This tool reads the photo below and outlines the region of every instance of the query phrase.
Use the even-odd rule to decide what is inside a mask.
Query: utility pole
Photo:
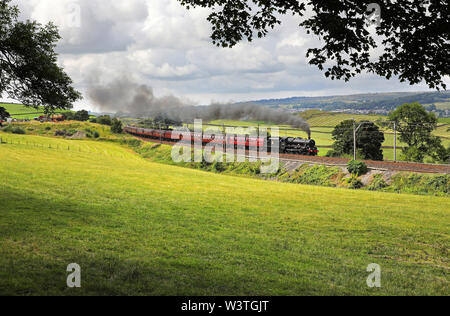
[[[353,126],[353,130],[354,146],[354,160],[358,159],[357,158],[357,153],[356,136],[357,129],[356,126],[356,122],[354,119]]]
[[[222,128],[223,132],[223,153],[224,155],[227,151],[227,138],[225,125],[223,124]]]
[[[394,162],[398,161],[397,160],[397,124],[398,123],[394,122]]]

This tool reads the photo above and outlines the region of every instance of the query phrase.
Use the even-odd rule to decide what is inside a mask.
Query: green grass
[[[26,107],[22,105],[18,104],[1,104],[0,102],[0,107],[4,107],[10,114],[12,118],[21,119],[32,119],[36,117],[38,117],[44,114],[30,114],[28,113],[33,113],[44,112],[43,108],[38,109]],[[24,115],[19,115],[21,114],[26,114]]]
[[[45,145],[51,143],[53,149],[16,144],[0,145],[0,264],[0,294],[47,295],[123,294],[172,295],[407,295],[449,295],[449,254],[450,200],[446,198],[357,191],[270,182],[246,178],[220,175],[149,162],[123,147],[111,143],[88,141],[73,141],[35,136],[7,135],[21,140]],[[66,288],[66,266],[74,261],[82,267],[82,289]],[[368,289],[366,266],[371,263],[379,263],[382,269],[382,288]],[[81,151],[62,149],[67,145],[79,147]]]
[[[331,126],[333,127],[341,123],[342,121],[354,119],[358,121],[366,120],[371,121],[381,120],[385,120],[386,118],[385,116],[377,115],[360,115],[356,114],[336,113],[323,111],[311,110],[312,111],[307,111],[300,114],[303,118],[305,118],[311,126]]]

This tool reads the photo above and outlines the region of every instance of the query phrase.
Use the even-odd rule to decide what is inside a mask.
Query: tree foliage
[[[309,0],[305,1],[283,0],[235,0],[231,1],[215,0],[208,1],[200,0],[179,0],[187,9],[198,6],[210,8],[212,12],[207,19],[212,25],[212,40],[217,46],[232,47],[245,39],[252,41],[254,37],[265,37],[276,25],[281,24],[280,16],[290,13],[299,18],[299,25],[320,38],[324,43],[323,47],[310,48],[307,53],[310,64],[315,65],[321,70],[325,70],[325,75],[334,79],[343,79],[347,81],[364,70],[388,78],[398,75],[400,80],[415,84],[424,80],[432,88],[446,88],[442,78],[450,73],[449,61],[450,57],[450,5],[449,0],[399,1],[376,1],[380,5],[382,22],[376,27],[375,34],[369,31],[368,15],[374,11],[367,10],[374,0],[335,0],[331,1]],[[380,56],[371,58],[371,52],[381,46],[382,52]],[[306,9],[311,7],[312,15],[307,17]],[[376,42],[376,37],[381,38],[381,44]]]
[[[410,146],[419,146],[423,143],[429,141],[432,132],[437,126],[438,120],[434,113],[428,112],[423,106],[418,103],[413,103],[409,104],[404,104],[391,113],[388,119],[397,123],[397,129],[400,133],[400,140]]]
[[[18,21],[18,7],[10,5],[11,0],[0,0],[0,93],[6,93],[9,97],[21,101],[24,105],[37,108],[43,105],[46,113],[50,113],[57,109],[70,109],[75,101],[81,99],[81,94],[72,87],[72,81],[62,68],[57,65],[57,55],[54,50],[57,42],[60,38],[57,27],[51,23],[44,26],[34,21]]]
[[[110,116],[108,115],[104,115],[96,118],[94,122],[94,120],[91,120],[91,122],[100,124],[105,125],[111,126],[112,124],[112,120]]]
[[[63,113],[64,116],[66,120],[83,121],[81,122],[88,121],[90,117],[88,111],[84,110],[79,110],[81,111],[73,112],[67,112]]]
[[[428,155],[432,157],[434,161],[444,161],[449,159],[445,157],[447,151],[443,146],[440,138],[436,137],[432,133],[437,127],[438,120],[434,113],[428,112],[423,106],[418,103],[413,103],[409,104],[404,104],[391,113],[388,119],[396,122],[400,135],[399,139],[408,145],[408,148],[404,149],[403,152],[404,159],[410,161],[423,162],[424,158]]]
[[[123,131],[123,126],[121,121],[116,118],[115,117],[112,121],[111,130],[111,132],[118,134],[122,133]]]
[[[360,161],[353,160],[349,162],[347,166],[347,170],[352,174],[356,175],[357,176],[361,176],[365,174],[369,171],[368,167],[364,162]]]
[[[379,130],[379,127],[373,123],[368,121],[363,121],[356,124],[358,128],[359,123],[361,126],[357,131],[356,136],[357,150],[358,154],[362,159],[373,160],[383,160],[383,151],[381,148],[385,138],[383,132]],[[354,121],[350,120],[346,120],[336,126],[332,134],[334,140],[333,149],[329,154],[331,156],[335,156],[352,155],[354,150],[354,138],[353,133],[354,125]]]
[[[10,117],[9,111],[8,113],[5,108],[1,107],[0,108],[0,120],[4,120],[9,117]]]

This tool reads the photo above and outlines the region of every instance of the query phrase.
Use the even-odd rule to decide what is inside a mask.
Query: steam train
[[[279,153],[312,156],[317,156],[319,151],[316,146],[316,142],[311,139],[288,137],[272,138],[274,137],[254,137],[247,135],[219,135],[194,132],[190,134],[190,138],[186,138],[181,135],[172,135],[173,130],[148,129],[128,126],[123,130],[132,135],[145,138],[167,141],[172,141],[176,140],[191,144],[195,143],[210,144],[221,146],[231,146],[234,144],[234,148],[244,148],[254,150],[257,148],[260,151],[272,152],[272,149],[278,148]]]

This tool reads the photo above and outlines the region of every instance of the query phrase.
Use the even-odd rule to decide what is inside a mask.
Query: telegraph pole
[[[397,160],[397,124],[398,123],[394,122],[394,162],[398,161]]]
[[[358,159],[357,158],[357,153],[356,136],[357,129],[356,126],[356,122],[354,119],[353,126],[353,130],[354,146],[354,160]]]

